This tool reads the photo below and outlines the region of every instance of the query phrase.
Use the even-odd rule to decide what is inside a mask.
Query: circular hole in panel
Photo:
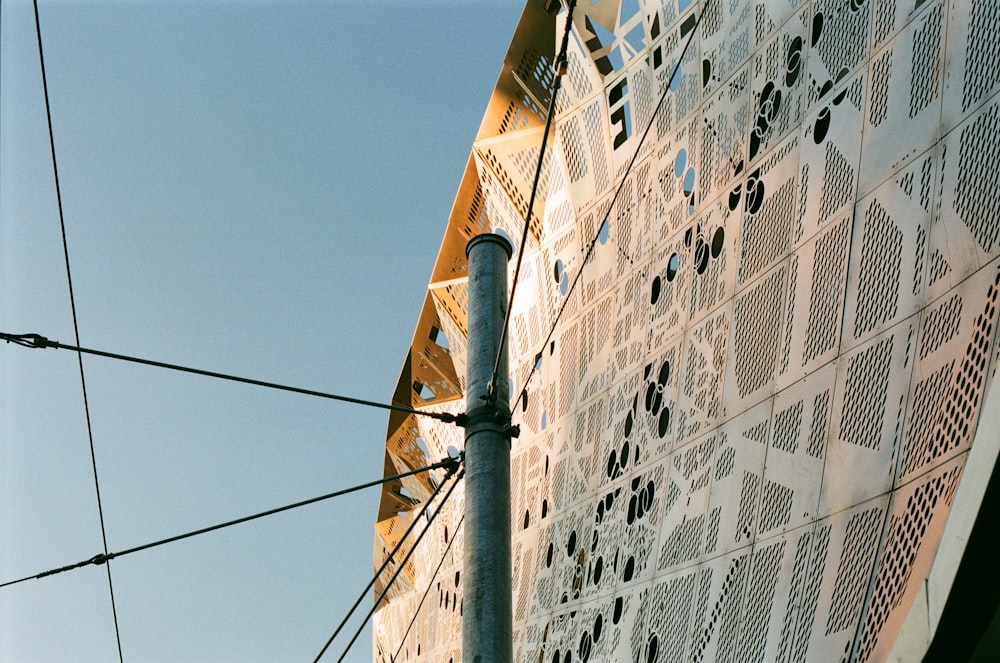
[[[681,147],[675,159],[674,173],[676,177],[680,178],[684,172],[686,164],[687,156],[686,149]]]
[[[716,259],[720,255],[724,246],[725,235],[723,227],[719,226],[713,235],[711,246],[711,257]]]
[[[677,273],[679,265],[679,254],[673,253],[668,261],[668,266],[666,274],[666,278],[668,282],[672,282]]]

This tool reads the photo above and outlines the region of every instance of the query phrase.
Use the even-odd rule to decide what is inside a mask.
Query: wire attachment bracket
[[[488,403],[474,409],[470,412],[462,415],[465,427],[470,428],[482,424],[491,424],[499,426],[498,432],[510,438],[517,438],[520,434],[520,425],[513,425],[511,414],[492,403]],[[483,400],[487,400],[484,395]]]
[[[38,334],[33,333],[25,334],[16,334],[0,333],[0,338],[6,342],[11,343],[30,348],[46,348],[55,347],[55,344],[47,338]]]

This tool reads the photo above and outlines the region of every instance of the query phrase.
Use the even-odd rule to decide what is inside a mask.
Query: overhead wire
[[[76,344],[80,345],[80,339],[71,272],[67,237],[57,161],[52,118],[44,56],[44,52],[37,0],[33,0],[33,8],[47,125],[59,219],[74,333]],[[104,554],[108,553],[107,537],[101,496],[93,435],[82,354],[78,351],[77,355],[88,438]],[[111,570],[109,565],[105,564],[119,661],[124,662]]]
[[[464,522],[464,513],[460,518],[456,527],[455,534],[449,541],[434,572],[429,581],[424,593],[421,598],[401,639],[399,646],[390,661],[393,662],[397,660],[412,627],[416,620],[430,590],[453,544],[457,537],[457,533]]]
[[[386,556],[381,565],[375,572],[371,580],[360,593],[358,598],[336,628],[319,655],[322,656],[326,650],[344,627],[357,608],[368,594],[369,590],[373,587],[383,572],[394,559],[396,554],[404,544],[421,518],[427,511],[444,486],[458,468],[457,464],[450,468],[445,478],[426,501],[417,516],[411,520],[409,525],[391,551]]]
[[[630,173],[639,156],[644,143],[670,91],[674,80],[708,6],[714,0],[706,0],[705,5],[692,26],[687,40],[668,78],[664,89],[628,164],[621,178],[601,223],[590,244],[579,269],[568,288],[539,353],[536,354],[536,363],[550,342],[557,326],[583,273],[584,268],[591,258],[595,247],[603,232],[605,224],[609,224],[610,215],[622,191]],[[535,372],[533,369],[528,375],[516,398],[512,399],[512,403],[520,402],[525,396],[528,386]]]
[[[98,506],[101,517],[102,538],[104,539],[104,553],[82,562],[21,579],[0,584],[2,587],[33,579],[92,564],[104,564],[111,559],[197,535],[206,533],[258,518],[295,508],[414,474],[418,472],[444,467],[451,461],[445,461],[417,470],[326,495],[224,523],[115,553],[108,552],[100,495],[93,438],[87,401],[82,355],[87,354],[152,366],[210,377],[319,397],[394,411],[435,418],[448,423],[462,423],[462,415],[426,412],[403,406],[378,403],[372,401],[316,391],[199,369],[86,348],[80,346],[78,326],[70,272],[68,249],[55,156],[55,149],[44,68],[40,27],[38,23],[37,0],[34,1],[40,60],[42,60],[42,75],[45,94],[46,110],[49,122],[50,145],[52,153],[54,175],[56,180],[56,190],[63,240],[63,244],[69,287],[76,345],[63,344],[35,334],[25,334],[19,335],[0,333],[0,339],[27,347],[64,349],[75,351],[78,357],[91,452],[92,463],[98,499]],[[530,225],[531,216],[544,159],[545,150],[553,119],[557,95],[566,64],[566,53],[569,32],[572,25],[572,15],[576,0],[570,0],[568,16],[559,56],[556,61],[556,71],[543,140],[535,175],[525,224],[514,275],[514,280],[505,317],[502,339],[506,339],[510,321],[512,305]],[[590,258],[611,212],[620,195],[628,176],[638,157],[642,147],[655,119],[665,100],[674,79],[685,56],[691,41],[704,13],[704,9],[696,20],[689,37],[673,69],[658,103],[626,169],[605,214],[604,220],[590,244],[582,264],[586,265]],[[373,605],[378,606],[400,573],[440,510],[440,507],[430,518],[426,526],[389,582]],[[583,271],[582,266],[572,281],[545,340],[543,348],[548,344],[565,309],[570,296],[578,283]],[[491,393],[495,387],[503,345],[496,356],[491,387]],[[317,661],[322,657],[344,624],[341,624],[317,656]],[[464,475],[464,471],[460,471],[442,503],[442,507]],[[516,400],[520,400],[525,394],[532,376],[530,372]],[[118,631],[117,615],[115,613],[115,626],[119,652],[119,659],[122,660],[121,643]],[[363,623],[340,659],[342,661],[364,627]],[[112,607],[114,613],[114,597],[110,569],[108,568],[109,589],[111,593]],[[374,606],[366,618],[365,624],[374,612]],[[417,610],[419,611],[427,594],[426,591]],[[407,534],[411,531],[418,519],[414,519]],[[400,650],[406,638],[405,634],[400,644]],[[440,570],[444,556],[434,575]],[[433,494],[438,494],[444,483]],[[413,624],[413,620],[407,629],[408,633]]]
[[[465,474],[465,470],[463,468],[456,476],[450,488],[443,498],[440,507],[432,513],[424,527],[402,561],[398,565],[396,570],[379,595],[373,603],[372,607],[367,614],[338,660],[338,663],[342,662],[381,602],[387,594],[430,528],[435,518],[441,511]],[[332,643],[332,636],[314,660],[317,663]]]
[[[451,487],[442,500],[441,506],[431,514],[425,526],[385,587],[373,603],[372,607],[348,644],[344,651],[338,659],[337,663],[342,663],[376,609],[388,592],[416,550],[423,538],[429,530],[435,518],[441,511],[464,476],[466,470],[462,469],[457,475]]]
[[[0,583],[0,589],[30,580],[38,579],[92,565],[103,565],[110,560],[229,527],[348,494],[418,474],[448,467],[450,477],[459,467],[459,458],[448,458],[430,465],[319,496],[243,517],[155,541],[117,552],[98,554],[91,558],[72,564],[48,570],[40,573]]]
[[[492,400],[495,396],[496,385],[499,378],[500,365],[506,345],[506,340],[514,298],[517,287],[530,227],[530,223],[545,158],[547,144],[554,118],[557,96],[567,64],[568,39],[572,26],[572,17],[576,4],[576,0],[569,1],[566,23],[559,52],[554,63],[554,75],[544,130],[527,209],[522,236],[518,251],[510,294],[508,300],[499,345],[495,359],[490,381],[487,388],[487,398]]]
[[[69,350],[101,357],[236,382],[360,405],[432,418],[448,423],[464,426],[465,418],[464,414],[457,414],[423,411],[396,404],[385,404],[363,399],[302,388],[195,368],[164,362],[66,344],[51,340],[38,334],[13,334],[0,332],[0,340],[30,348],[49,348]]]

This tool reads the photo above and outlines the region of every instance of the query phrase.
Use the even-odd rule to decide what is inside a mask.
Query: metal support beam
[[[493,233],[474,237],[466,247],[468,262],[468,324],[465,449],[466,489],[463,588],[463,660],[467,663],[512,663],[512,613],[510,505],[510,424],[508,360],[504,349],[492,394],[490,388],[496,358],[501,346],[501,337],[507,302],[507,264],[513,251],[506,239]]]

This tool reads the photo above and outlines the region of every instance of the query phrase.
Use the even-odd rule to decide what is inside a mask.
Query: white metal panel
[[[600,0],[577,7],[540,215],[532,226],[512,315],[511,358],[517,389],[527,384],[527,398],[514,406],[523,435],[513,443],[515,640],[518,661],[886,661],[919,585],[958,558],[935,559],[951,500],[976,445],[998,445],[996,437],[975,436],[997,355],[1000,137],[1000,40],[994,4],[970,0],[757,2]],[[504,68],[496,102],[513,113],[494,135],[481,131],[475,162],[480,188],[462,185],[476,222],[521,237],[525,177],[538,151],[525,137],[538,134],[538,111],[505,86],[511,70],[528,77],[521,89],[539,96],[550,76],[538,43],[556,43],[567,12],[552,17],[532,1]],[[375,635],[380,658],[388,662],[414,600],[445,548],[442,530],[421,554],[412,586],[381,608]],[[461,592],[435,587],[438,602],[406,645],[402,660],[460,660],[448,615],[429,625]],[[464,351],[459,291],[437,289],[433,310],[457,355]],[[440,450],[451,437],[436,423],[418,427],[427,448]],[[396,441],[408,459],[418,446],[410,429]],[[938,612],[947,581],[934,580],[930,607]],[[689,37],[693,39],[672,83],[668,78]],[[457,249],[442,252],[455,273]]]

